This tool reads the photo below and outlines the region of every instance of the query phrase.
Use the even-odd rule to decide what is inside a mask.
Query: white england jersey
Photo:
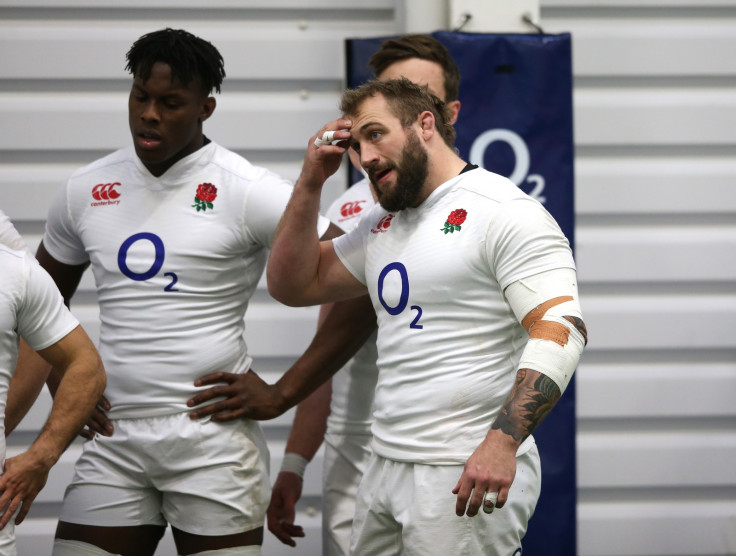
[[[12,223],[5,213],[0,209],[0,244],[5,245],[15,250],[27,250],[27,246],[20,235],[14,227]]]
[[[186,402],[196,391],[193,380],[214,371],[246,372],[252,363],[243,337],[245,309],[262,273],[274,233],[292,191],[291,183],[212,142],[176,163],[160,177],[153,177],[137,157],[132,147],[119,150],[76,172],[58,193],[51,207],[43,242],[50,255],[62,263],[76,265],[91,261],[98,296],[101,324],[99,349],[108,376],[105,394],[111,403],[111,418],[153,417],[188,410]],[[321,235],[330,223],[321,217],[319,226]]]
[[[378,370],[376,365],[377,355],[375,331],[354,356],[332,379],[332,392],[330,412],[327,423],[327,432],[334,434],[356,434],[369,435],[372,421],[372,406]],[[362,216],[376,204],[367,179],[363,179],[349,188],[330,206],[325,215],[331,221],[346,232],[356,227]]]
[[[33,350],[41,350],[50,346],[63,338],[78,326],[78,322],[64,305],[63,300],[53,280],[25,250],[12,250],[0,244],[0,337],[0,417],[0,460],[0,466],[5,459],[5,447],[4,418],[9,384],[16,368],[19,339],[22,335]]]
[[[460,174],[435,190],[419,207],[390,214],[378,206],[364,216],[356,230],[335,240],[336,251],[347,268],[368,287],[378,318],[378,375],[373,426],[373,449],[378,455],[394,460],[438,464],[464,463],[484,438],[514,383],[518,360],[528,338],[502,293],[511,282],[554,268],[575,268],[569,243],[550,214],[507,179],[479,168]]]

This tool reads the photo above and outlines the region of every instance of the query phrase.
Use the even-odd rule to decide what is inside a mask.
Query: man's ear
[[[206,98],[203,102],[200,113],[199,118],[200,122],[204,122],[206,120],[211,116],[214,111],[216,107],[216,99],[211,96]]]
[[[435,130],[435,118],[431,111],[425,111],[420,114],[418,118],[418,122],[421,128],[422,132],[422,136],[426,141],[434,134]]]
[[[450,114],[450,122],[452,126],[456,123],[460,110],[461,104],[459,100],[454,100],[445,104],[449,110]]]

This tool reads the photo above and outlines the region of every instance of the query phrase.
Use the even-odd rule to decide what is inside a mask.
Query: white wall
[[[584,313],[592,340],[578,374],[579,553],[586,555],[651,555],[736,554],[736,345],[729,331],[736,323],[736,63],[731,55],[736,45],[736,2],[621,0],[591,2],[560,0],[542,3],[542,21],[547,32],[569,30],[573,34],[575,86],[577,257]]]
[[[541,24],[547,32],[573,33],[575,92],[577,255],[583,309],[592,340],[578,371],[579,555],[586,556],[736,555],[736,345],[731,331],[736,328],[736,27],[736,0],[541,0]],[[206,132],[219,142],[295,180],[307,137],[334,115],[343,77],[343,38],[401,33],[403,2],[379,0],[366,5],[335,0],[209,0],[206,4],[193,0],[0,0],[0,203],[35,250],[52,192],[73,169],[129,141],[125,109],[130,77],[124,73],[124,54],[138,35],[165,26],[182,27],[211,40],[224,54],[228,78]],[[256,359],[255,368],[273,382],[300,352],[313,334],[314,309],[284,309],[273,303],[261,286],[250,309],[248,339]],[[61,496],[80,446],[76,442],[56,467],[18,535],[21,556],[48,554]],[[264,554],[319,554],[319,468],[317,463],[308,472],[300,517],[309,537],[297,552],[279,546],[269,534]],[[9,442],[10,456],[31,442],[49,407],[46,394]],[[92,280],[86,277],[72,307],[94,337],[98,328]],[[265,425],[276,470],[291,419],[290,414]],[[340,175],[329,182],[329,199],[344,186]],[[174,555],[168,536],[156,554]]]

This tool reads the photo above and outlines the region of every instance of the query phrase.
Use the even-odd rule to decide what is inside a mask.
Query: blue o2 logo
[[[135,281],[146,281],[156,276],[163,267],[165,256],[165,249],[164,244],[161,238],[153,233],[142,232],[133,235],[126,239],[121,245],[118,252],[118,266],[123,275]],[[127,263],[128,252],[133,245],[140,241],[148,241],[153,245],[155,253],[155,258],[149,269],[144,272],[136,272],[130,269]],[[172,281],[163,289],[166,291],[179,291],[173,286],[177,283],[178,278],[174,272],[164,273],[164,276],[170,277]]]
[[[397,316],[405,310],[408,304],[409,294],[409,280],[406,268],[402,263],[397,262],[393,262],[384,267],[378,277],[378,297],[381,304],[388,313],[393,316]],[[387,276],[393,272],[398,273],[401,285],[398,303],[392,306],[388,303],[384,297],[384,286]],[[410,328],[419,329],[423,329],[423,325],[418,324],[422,314],[421,306],[410,306],[410,310],[416,311],[416,315],[414,319],[410,324]]]
[[[529,174],[530,164],[530,153],[525,141],[520,135],[509,129],[498,128],[488,130],[480,134],[472,143],[469,155],[469,162],[484,168],[484,157],[486,150],[493,142],[500,141],[505,143],[513,150],[515,161],[514,171],[507,177],[518,186],[528,184],[533,186],[529,195],[543,204],[547,201],[543,194],[545,187],[545,178],[538,174]]]

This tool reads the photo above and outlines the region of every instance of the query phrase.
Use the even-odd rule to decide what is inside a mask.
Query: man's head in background
[[[460,79],[460,70],[443,44],[429,35],[419,34],[410,34],[394,39],[389,39],[383,42],[380,49],[370,58],[369,63],[377,79],[386,80],[404,77],[420,85],[427,85],[428,89],[447,104],[452,116],[452,123],[454,124],[460,109],[460,103],[458,99]]]

